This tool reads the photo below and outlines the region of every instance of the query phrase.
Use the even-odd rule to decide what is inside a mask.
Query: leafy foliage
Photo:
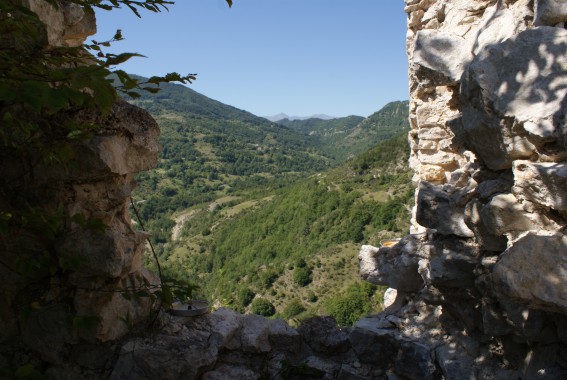
[[[275,313],[275,308],[272,303],[267,300],[263,298],[255,298],[251,305],[251,311],[252,313],[267,317],[273,316]]]
[[[326,309],[330,315],[334,317],[341,326],[353,325],[361,317],[370,313],[373,309],[373,302],[372,298],[378,287],[369,283],[363,282],[365,283],[356,283],[350,286],[343,295],[328,300],[326,304]]]

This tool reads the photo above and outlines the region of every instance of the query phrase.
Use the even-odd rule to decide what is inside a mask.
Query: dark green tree
[[[275,308],[273,304],[269,301],[263,298],[257,298],[252,302],[251,307],[251,309],[252,313],[267,317],[273,316],[275,313]]]

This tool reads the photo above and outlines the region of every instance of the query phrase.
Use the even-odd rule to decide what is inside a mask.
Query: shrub
[[[307,294],[307,299],[308,301],[313,303],[317,301],[318,299],[317,295],[312,291],[309,291]]]
[[[306,286],[312,282],[312,272],[310,268],[308,267],[298,267],[294,270],[293,277],[293,281],[300,286]]]
[[[352,325],[361,317],[371,312],[373,308],[373,304],[371,298],[377,288],[374,285],[366,283],[357,283],[348,287],[348,288],[344,295],[329,299],[325,305],[328,313],[336,319],[341,326]]]
[[[244,307],[248,306],[252,301],[255,295],[255,293],[248,288],[244,288],[239,291],[239,296],[240,304],[243,308]]]
[[[251,309],[252,313],[267,317],[273,316],[275,313],[275,308],[273,304],[267,300],[263,298],[257,298],[252,302],[251,307]]]
[[[284,309],[283,313],[282,314],[283,319],[290,319],[298,315],[306,310],[305,308],[299,300],[295,299],[294,299],[289,302],[289,303]]]
[[[268,289],[272,287],[273,283],[277,280],[279,274],[272,270],[267,270],[269,271],[264,272],[261,277],[261,282],[265,289]]]

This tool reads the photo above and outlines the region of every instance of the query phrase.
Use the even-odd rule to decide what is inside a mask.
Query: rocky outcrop
[[[156,288],[160,280],[142,266],[147,234],[133,229],[128,211],[135,173],[155,167],[159,150],[157,124],[148,113],[123,101],[116,101],[109,114],[69,111],[69,121],[99,125],[91,138],[69,140],[69,144],[56,147],[67,153],[71,160],[51,164],[36,159],[32,148],[24,161],[18,154],[10,155],[3,150],[0,165],[2,193],[1,210],[9,209],[10,197],[25,200],[21,225],[16,225],[0,237],[2,256],[0,268],[0,377],[4,375],[6,362],[15,370],[20,366],[31,365],[39,370],[46,366],[37,363],[60,365],[76,357],[78,362],[96,366],[96,355],[89,359],[74,350],[89,347],[105,347],[103,342],[115,341],[131,331],[132,326],[148,321],[152,307],[151,298],[128,296],[139,290]],[[22,0],[21,4],[36,12],[44,25],[38,29],[43,35],[39,49],[80,46],[87,36],[95,33],[94,13],[84,11],[79,5],[62,2],[58,8],[40,0]]]
[[[254,315],[241,315],[225,309],[220,309],[213,313],[194,318],[170,317],[165,320],[166,327],[156,336],[133,339],[123,345],[117,362],[111,374],[110,379],[226,379],[231,378],[247,380],[260,379],[349,379],[370,380],[400,377],[411,379],[432,379],[438,377],[439,373],[426,345],[402,337],[394,328],[394,324],[386,321],[376,328],[374,320],[362,319],[354,328],[340,330],[335,320],[329,317],[317,317],[305,320],[298,330],[289,327],[281,320],[270,320]]]
[[[565,181],[567,116],[567,39],[565,2],[552,0],[405,0],[408,19],[407,49],[410,62],[410,123],[411,163],[417,188],[412,233],[393,247],[363,247],[360,253],[361,276],[370,282],[398,289],[397,298],[383,314],[364,322],[379,329],[388,321],[396,323],[393,346],[405,340],[421,344],[445,379],[564,378],[567,374],[565,329],[567,290],[564,263],[567,251],[566,212],[567,187]]]

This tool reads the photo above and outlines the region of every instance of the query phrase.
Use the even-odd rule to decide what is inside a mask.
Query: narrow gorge
[[[369,282],[390,287],[384,298],[385,311],[359,320],[353,327],[339,328],[332,317],[309,318],[295,329],[278,319],[269,319],[253,314],[243,315],[223,308],[199,317],[176,317],[162,311],[155,316],[151,299],[137,290],[159,291],[160,278],[142,266],[148,233],[136,230],[128,210],[135,174],[157,165],[159,126],[147,112],[118,99],[108,114],[93,112],[69,113],[77,121],[101,126],[89,139],[78,139],[72,144],[73,166],[31,166],[16,155],[1,154],[2,190],[29,196],[25,203],[62,218],[54,237],[47,241],[31,219],[0,235],[3,255],[0,272],[0,378],[102,379],[330,379],[353,380],[389,379],[567,379],[567,3],[562,0],[405,0],[408,24],[407,45],[409,65],[411,168],[416,189],[411,231],[396,244],[382,247],[362,246],[359,254],[360,276]],[[83,10],[77,3],[62,1],[58,9],[43,0],[13,0],[36,13],[41,21],[26,44],[18,47],[8,34],[0,37],[0,48],[24,55],[35,49],[80,46],[96,29],[94,14]],[[16,270],[35,260],[39,253],[56,257],[66,268],[41,266],[31,277]],[[0,21],[17,20],[27,12],[0,13]],[[89,220],[102,221],[105,228],[85,228]],[[1,210],[10,210],[12,199],[0,199]]]

